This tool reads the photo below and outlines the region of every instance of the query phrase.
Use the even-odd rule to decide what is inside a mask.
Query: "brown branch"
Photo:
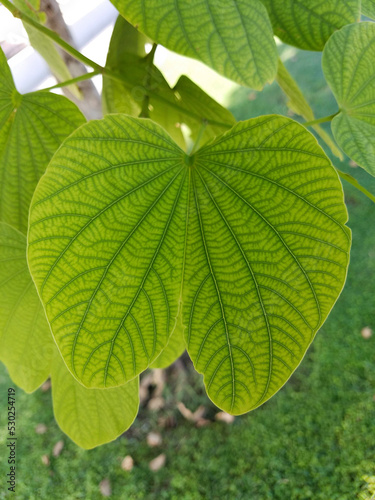
[[[81,110],[88,119],[96,119],[102,117],[101,101],[100,97],[92,81],[87,80],[77,83],[77,85],[83,97],[82,100],[75,98],[69,90],[64,88],[64,93],[74,102],[79,106]],[[60,37],[74,47],[74,43],[70,31],[64,20],[59,6],[56,0],[41,0],[40,6],[40,10],[45,12],[47,19],[46,26],[60,35]],[[75,77],[87,72],[85,65],[58,47],[60,53],[72,76]]]

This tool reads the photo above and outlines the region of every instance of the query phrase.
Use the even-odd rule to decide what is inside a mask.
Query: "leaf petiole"
[[[158,44],[154,43],[150,52],[145,59],[147,62],[147,76],[145,84],[145,89],[146,91],[144,97],[143,96],[142,108],[141,112],[139,116],[141,118],[149,118],[149,112],[150,96],[149,92],[152,81],[152,68],[157,45]]]
[[[334,114],[314,120],[307,122],[306,122],[302,124],[306,127],[309,127],[323,123],[329,122],[333,120],[340,112],[340,110]]]
[[[72,85],[73,84],[90,79],[102,73],[98,70],[94,70],[94,71],[87,73],[84,74],[74,78],[61,82],[60,82],[53,86],[41,89],[38,91],[41,92],[48,91]]]

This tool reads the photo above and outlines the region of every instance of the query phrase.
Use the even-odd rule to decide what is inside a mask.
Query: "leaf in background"
[[[67,369],[58,351],[55,348],[55,353],[51,376],[52,380],[52,395],[55,418],[62,431],[68,435],[76,444],[85,449],[90,449],[114,440],[129,428],[135,419],[138,411],[139,403],[139,381],[138,377],[132,381],[120,387],[109,389],[87,389],[77,382]]]
[[[173,90],[178,99],[181,108],[190,111],[191,114],[180,112],[180,121],[188,126],[191,132],[191,140],[196,140],[202,128],[202,123],[206,124],[200,143],[201,145],[223,133],[234,125],[236,121],[231,112],[215,101],[198,86],[187,77],[182,75]]]
[[[60,82],[72,79],[72,76],[62,57],[54,43],[47,37],[35,28],[26,23],[22,23],[26,31],[32,46],[43,58],[47,63],[56,79]],[[40,0],[33,0],[33,2],[26,0],[13,0],[13,2],[18,9],[33,19],[43,24],[43,13],[39,13],[40,5]],[[77,99],[81,99],[82,97],[77,85],[71,85],[67,87]]]
[[[37,389],[49,376],[52,356],[55,347],[42,305],[38,296],[27,265],[26,256],[26,237],[17,230],[4,223],[0,223],[0,359],[6,366],[13,381],[24,390],[29,393]]]
[[[276,80],[280,87],[289,99],[288,106],[294,113],[304,118],[307,122],[312,121],[315,119],[314,113],[296,82],[286,68],[280,59],[279,60],[278,72],[277,75]],[[316,125],[312,127],[320,137],[327,145],[335,156],[342,160],[344,159],[342,153],[328,133],[319,125]]]
[[[150,118],[161,125],[181,147],[185,148],[185,142],[181,132],[181,124],[186,124],[191,131],[192,140],[195,141],[201,129],[203,123],[207,123],[202,139],[203,143],[229,129],[236,122],[231,113],[215,101],[185,76],[181,77],[174,89],[171,89],[161,72],[152,64],[145,59],[144,45],[147,39],[120,16],[116,23],[112,37],[107,60],[107,66],[121,73],[129,81],[125,82],[105,77],[103,83],[103,100],[105,113],[123,113],[138,117],[141,111],[144,97],[149,88]]]
[[[0,48],[0,181],[1,185],[0,204],[0,220],[10,224],[23,232],[27,230],[27,225],[29,206],[34,189],[52,156],[65,138],[86,120],[75,105],[64,97],[44,92],[37,92],[21,95],[17,92],[4,54]]]
[[[121,73],[125,78],[130,79],[128,84],[122,81],[112,79],[103,74],[103,113],[124,113],[133,116],[139,116],[142,106],[143,92],[137,91],[138,87],[144,87],[147,75],[147,69],[141,66],[146,54],[145,47],[146,43],[152,43],[148,38],[132,26],[120,15],[115,24],[111,38],[106,63],[106,67]]]
[[[375,175],[375,24],[371,22],[364,22],[348,26],[333,35],[327,44],[323,53],[323,69],[325,77],[339,105],[340,112],[332,121],[331,125],[334,136],[338,144],[348,156],[372,175]]]
[[[111,0],[120,13],[131,23],[156,42],[178,53],[200,60],[221,74],[241,84],[246,85],[258,90],[262,89],[265,84],[274,80],[277,69],[277,52],[267,11],[259,0],[192,0],[188,2],[144,0],[136,2],[132,0]]]
[[[261,0],[267,9],[274,29],[274,33],[284,42],[302,49],[309,50],[319,51],[323,50],[325,44],[331,35],[337,30],[348,24],[356,22],[360,17],[360,0]]]
[[[87,124],[68,138],[54,157],[37,189],[32,203],[29,236],[29,265],[45,306],[54,336],[69,368],[85,385],[93,387],[116,386],[134,377],[152,363],[167,344],[181,304],[188,351],[198,371],[203,374],[209,396],[223,410],[235,414],[246,412],[270,398],[287,380],[300,362],[312,340],[329,313],[345,282],[351,238],[341,185],[336,172],[313,136],[304,127],[285,117],[267,116],[240,123],[192,156],[185,155],[159,126],[150,121],[118,115],[109,115],[103,120]]]
[[[362,13],[366,16],[370,18],[375,19],[375,0],[362,0]]]
[[[111,387],[120,385],[134,378],[151,364],[166,345],[175,325],[178,311],[184,250],[187,185],[187,171],[183,152],[160,127],[148,120],[135,119],[124,115],[109,115],[103,120],[90,122],[71,135],[55,155],[39,185],[32,203],[29,246],[29,264],[38,287],[56,342],[70,370],[86,387]]]

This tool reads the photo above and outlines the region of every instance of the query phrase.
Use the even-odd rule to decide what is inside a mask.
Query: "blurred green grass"
[[[345,190],[353,238],[351,265],[345,290],[296,373],[285,387],[260,409],[236,419],[232,425],[216,422],[204,428],[196,428],[181,416],[175,406],[176,401],[182,401],[193,410],[200,404],[206,405],[208,416],[213,416],[216,411],[204,393],[201,378],[190,369],[187,373],[171,375],[175,391],[166,388],[166,408],[156,413],[143,409],[131,430],[115,442],[90,451],[81,450],[60,431],[53,419],[50,392],[38,391],[30,396],[17,389],[17,493],[12,498],[29,500],[40,499],[100,499],[99,482],[108,477],[112,487],[112,498],[128,500],[269,500],[355,500],[365,486],[364,475],[375,476],[375,335],[366,340],[360,334],[364,326],[375,328],[375,205],[346,183]],[[319,54],[298,51],[285,63],[305,92],[318,118],[336,112],[336,104],[323,79]],[[237,119],[272,113],[288,114],[285,97],[274,83],[261,93],[242,88],[235,91],[230,100],[230,106]],[[0,435],[2,483],[0,498],[12,497],[5,488],[5,409],[7,389],[12,383],[1,365],[0,376]],[[360,169],[351,168],[347,160],[342,164],[335,158],[334,163],[341,169],[349,172],[375,194],[375,180]],[[147,432],[157,430],[163,434],[163,445],[153,450],[146,445]],[[157,472],[150,472],[148,462],[163,452],[167,457],[166,466]],[[120,466],[122,458],[130,453],[136,464],[131,472],[124,472]],[[158,418],[169,415],[176,423],[175,427],[158,428]],[[58,458],[51,457],[53,445],[61,438],[66,445]],[[35,426],[43,422],[49,430],[43,435],[35,434]],[[40,458],[46,454],[50,456],[50,466],[44,466]]]

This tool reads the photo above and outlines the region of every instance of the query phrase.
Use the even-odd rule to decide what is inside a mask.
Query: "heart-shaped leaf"
[[[340,108],[340,112],[333,120],[331,125],[334,136],[338,144],[349,157],[371,174],[375,176],[375,24],[371,22],[358,23],[346,27],[334,34],[326,45],[323,55],[323,68],[325,77],[335,96]]]
[[[140,0],[136,2],[132,0],[111,0],[120,13],[130,22],[153,40],[178,53],[200,60],[221,74],[241,84],[260,90],[265,83],[273,80],[277,70],[277,53],[272,34],[272,28],[265,8],[259,0],[190,0],[189,2],[173,0]]]
[[[357,21],[360,16],[360,0],[355,0],[262,0],[268,11],[273,26],[274,32],[281,40],[291,45],[307,50],[321,51],[329,38],[335,31],[348,24]]]
[[[181,124],[187,125],[191,132],[191,138],[194,142],[202,130],[202,124],[206,124],[202,138],[202,144],[231,128],[235,122],[233,115],[226,109],[216,102],[186,76],[182,76],[173,89],[169,85],[160,71],[145,57],[144,46],[146,38],[134,28],[123,18],[119,16],[112,35],[107,61],[107,67],[115,69],[123,75],[124,81],[120,81],[105,77],[103,81],[103,92],[104,112],[109,113],[125,113],[135,117],[140,115],[144,98],[148,94],[149,108],[149,117],[154,121],[162,126],[181,147],[185,149],[185,141],[181,132]],[[132,66],[132,71],[127,70]]]
[[[129,383],[117,388],[107,389],[87,389],[77,382],[67,369],[59,353],[55,350],[51,373],[53,406],[56,421],[62,430],[79,446],[87,450],[114,440],[130,427],[137,415],[139,404],[139,382],[138,377]]]
[[[341,184],[334,169],[315,139],[304,127],[285,117],[269,116],[243,122],[193,155],[188,156],[174,144],[165,131],[151,121],[110,114],[104,120],[88,123],[70,136],[54,156],[34,195],[30,215],[29,242],[29,265],[45,307],[54,336],[67,365],[74,375],[88,387],[117,386],[133,378],[153,362],[168,342],[181,306],[187,348],[197,370],[203,373],[209,397],[225,411],[238,414],[254,408],[270,397],[283,385],[300,362],[315,334],[327,317],[345,282],[351,240]]]
[[[375,0],[362,0],[362,13],[368,17],[374,19],[375,19]]]
[[[42,305],[38,296],[27,265],[26,256],[26,237],[21,233],[7,224],[0,222],[0,359],[6,366],[13,381],[27,392],[33,392],[46,380],[50,373],[51,358],[55,348],[53,340]]]
[[[84,117],[75,105],[64,97],[44,92],[36,92],[24,95],[20,95],[15,88],[10,70],[4,54],[0,48],[0,181],[1,185],[0,206],[0,220],[8,223],[24,232],[26,232],[29,206],[33,192],[38,181],[55,151],[66,137],[85,121]]]

